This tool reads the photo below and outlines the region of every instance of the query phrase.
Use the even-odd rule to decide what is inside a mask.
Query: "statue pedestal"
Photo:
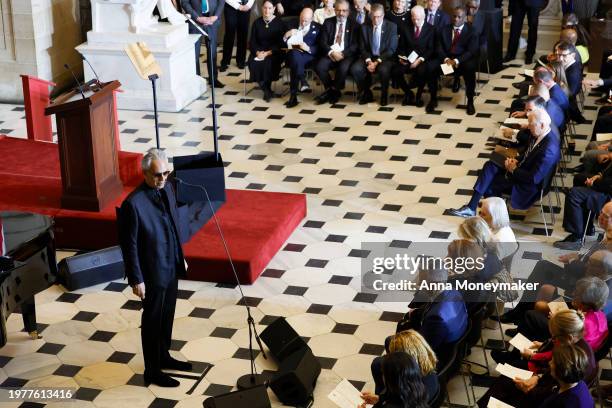
[[[157,86],[158,110],[169,112],[178,112],[206,91],[206,81],[195,73],[195,43],[198,36],[189,33],[187,24],[172,25],[168,23],[154,23],[135,27],[135,11],[127,4],[115,4],[100,0],[92,3],[93,29],[87,33],[87,42],[77,46],[76,50],[87,58],[103,81],[116,80],[122,83],[123,92],[116,95],[119,109],[145,110],[153,110],[152,90],[150,81],[141,79],[137,73],[125,51],[125,45],[136,42],[144,42],[154,55],[162,70]],[[96,78],[88,65],[84,64],[85,81]],[[123,0],[135,4],[140,0]]]

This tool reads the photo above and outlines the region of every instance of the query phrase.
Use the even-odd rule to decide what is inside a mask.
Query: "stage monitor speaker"
[[[291,354],[303,348],[308,348],[307,344],[289,324],[284,317],[279,317],[267,327],[261,334],[261,338],[277,361],[281,363]]]
[[[280,365],[279,369],[270,382],[270,387],[283,404],[295,406],[307,403],[311,397],[318,377],[321,371],[321,366],[309,347],[305,347],[298,350],[287,357]]]
[[[240,390],[219,395],[215,397],[211,397],[206,399],[202,405],[206,408],[270,408],[271,404],[266,389],[266,385],[260,385],[248,389]]]
[[[58,281],[71,291],[118,279],[123,279],[125,275],[121,249],[117,246],[65,258],[59,263],[58,274],[59,274]]]
[[[205,187],[214,206],[221,206],[226,200],[224,174],[224,164],[220,154],[218,159],[213,152],[204,152],[200,154],[185,156],[177,156],[173,157],[174,177],[178,178],[187,183]],[[176,182],[177,200],[181,203],[189,204],[200,202],[206,202],[206,198],[202,190],[196,187],[190,186]]]

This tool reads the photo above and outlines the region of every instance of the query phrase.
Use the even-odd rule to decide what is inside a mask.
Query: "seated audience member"
[[[554,81],[553,77],[553,73],[548,69],[544,67],[541,67],[535,70],[533,79],[535,83],[543,83],[549,90],[550,98],[566,113],[569,109],[570,105],[568,97],[563,90],[560,85]]]
[[[370,24],[370,14],[368,10],[366,10],[366,6],[369,6],[367,0],[353,0],[353,7],[349,16],[349,18],[359,25]]]
[[[283,42],[283,35],[286,30],[285,24],[281,19],[274,16],[274,9],[272,1],[267,0],[262,3],[262,16],[254,21],[252,27],[249,41],[250,45],[250,54],[248,62],[251,80],[257,83],[264,93],[264,101],[269,101],[274,95],[271,88],[271,83],[278,79],[284,57],[282,52]]]
[[[545,110],[551,118],[552,124],[560,134],[565,127],[565,116],[563,111],[552,99],[551,101],[548,88],[543,84],[534,84],[531,88],[528,99],[525,102],[524,110],[513,111],[510,116],[516,118],[522,118],[526,117],[528,113],[532,111],[537,107]]]
[[[448,279],[448,272],[444,269],[430,268],[429,270],[423,269],[419,271],[418,280],[418,286],[424,281],[430,286],[425,290],[419,290],[410,304],[408,312],[398,327],[401,331],[412,328],[421,334],[436,354],[441,365],[447,364],[451,351],[449,346],[461,338],[467,329],[468,323],[468,316],[466,306],[460,293],[456,289],[446,290],[440,290],[430,284],[445,283]]]
[[[415,359],[406,353],[400,352],[384,355],[382,363],[382,373],[385,386],[384,392],[379,395],[375,395],[367,392],[362,393],[361,396],[364,402],[358,408],[366,408],[366,404],[373,404],[375,408],[404,408],[408,407],[421,408],[428,408],[428,400],[427,391],[424,384],[420,369]]]
[[[528,114],[529,128],[531,136],[531,141],[527,149],[517,158],[507,158],[502,168],[492,161],[487,161],[474,186],[474,192],[468,204],[458,209],[450,209],[451,215],[465,217],[474,216],[479,202],[482,197],[499,196],[504,193],[510,193],[512,207],[518,209],[528,209],[539,197],[540,190],[551,175],[560,158],[560,139],[558,133],[552,129],[550,116],[544,111],[538,109]]]
[[[501,260],[514,253],[518,246],[515,235],[510,225],[509,215],[505,201],[499,197],[490,197],[482,200],[479,215],[488,225],[492,232],[491,241],[497,244],[498,250]]]
[[[575,285],[578,280],[585,276],[586,269],[588,261],[593,254],[602,249],[612,248],[612,202],[609,202],[604,205],[598,219],[598,224],[605,232],[605,236],[602,241],[592,246],[586,254],[572,253],[561,255],[558,259],[564,266],[559,266],[552,262],[545,260],[541,260],[537,262],[532,272],[527,279],[527,283],[550,284],[561,288],[565,290],[571,290]],[[532,291],[525,291],[517,306],[513,309],[502,316],[501,321],[505,323],[521,321],[520,320],[525,312],[534,308],[534,303],[536,300],[536,294]]]
[[[392,76],[405,94],[402,105],[407,105],[416,104],[417,107],[423,107],[422,95],[428,73],[427,66],[431,58],[434,57],[435,49],[435,31],[433,27],[424,22],[425,15],[424,10],[421,6],[415,6],[411,11],[411,24],[399,27],[399,43],[397,52],[398,56],[398,60],[393,69]],[[414,52],[419,56],[411,63],[405,59],[409,57]],[[414,94],[411,89],[415,86],[417,87],[416,100]],[[405,74],[410,74],[410,82],[406,83]]]
[[[487,44],[488,42],[487,37],[488,33],[485,29],[486,19],[485,15],[479,11],[480,4],[480,0],[467,0],[465,6],[467,15],[466,18],[466,23],[472,27],[474,31],[474,37],[478,39],[478,46],[476,71],[478,71],[481,61],[485,59],[487,55]],[[460,88],[460,77],[456,72],[452,89],[453,93],[457,93]]]
[[[559,386],[555,393],[547,398],[540,406],[540,408],[589,408],[594,407],[594,401],[589,392],[588,386],[585,382],[585,372],[589,364],[587,355],[583,350],[578,347],[570,345],[557,347],[554,351],[550,365],[550,375],[558,382]]]
[[[339,0],[334,4],[336,16],[326,20],[319,36],[319,45],[322,55],[316,64],[315,69],[325,89],[323,93],[315,98],[315,104],[322,104],[328,102],[334,104],[338,102],[341,97],[341,91],[345,85],[346,78],[352,64],[359,52],[358,34],[356,22],[348,18],[349,10],[349,4],[347,0]],[[330,73],[334,69],[336,74],[332,80]]]
[[[372,82],[372,76],[377,73],[380,77],[381,89],[380,106],[386,106],[388,102],[388,90],[391,73],[393,66],[394,55],[397,48],[398,38],[396,25],[388,21],[384,21],[384,10],[381,4],[373,4],[371,10],[371,23],[362,25],[360,29],[360,55],[351,67],[351,74],[357,83],[358,89],[360,95],[359,104],[366,104],[373,101],[373,95],[370,89]]]
[[[438,362],[435,354],[425,340],[417,331],[411,329],[397,333],[391,337],[389,344],[389,353],[404,352],[413,358],[418,364],[426,390],[428,401],[431,404],[438,394],[439,390],[439,384],[436,372],[436,367]],[[375,385],[375,394],[379,395],[384,392],[385,385],[383,380],[382,367],[383,357],[376,357],[373,361],[371,367],[373,377]]]
[[[584,314],[584,338],[594,351],[598,351],[608,336],[608,328],[606,315],[602,310],[608,300],[609,289],[605,281],[594,275],[604,269],[604,254],[608,251],[597,251],[589,260],[589,264],[587,268],[587,276],[577,281],[575,289],[571,294],[573,298],[571,306]],[[541,300],[537,302],[534,309],[525,313],[523,318],[519,323],[517,329],[510,329],[505,332],[510,336],[520,333],[532,340],[543,341],[549,337],[548,324],[548,318],[551,312],[548,304],[557,299],[556,288],[549,285],[543,285],[539,292],[547,292],[547,300]],[[612,254],[607,253],[607,263],[612,258]]]
[[[589,142],[580,160],[581,164],[572,170],[591,176],[590,175],[598,174],[605,165],[609,162],[610,158],[609,154],[612,150],[612,144],[610,141],[600,142],[597,141],[593,142]]]
[[[574,186],[569,190],[565,196],[563,223],[563,228],[570,234],[562,240],[555,242],[553,245],[558,248],[568,250],[578,250],[582,245],[583,233],[591,234],[594,232],[593,225],[593,220],[606,203],[612,198],[612,151],[606,154],[597,156],[597,161],[601,163],[600,170],[597,174],[592,175],[584,174],[579,174],[574,177]]]
[[[563,41],[556,46],[555,51],[557,59],[561,62],[565,70],[570,95],[575,97],[580,92],[582,81],[582,65],[576,58],[576,49],[571,43]]]
[[[563,65],[560,61],[554,61],[549,64],[550,69],[553,73],[554,80],[564,92],[568,98],[569,98],[570,92],[567,84],[567,80],[565,72]]]
[[[401,29],[404,26],[406,26],[411,22],[410,9],[406,7],[406,0],[393,0],[391,10],[385,13],[385,19],[397,25],[398,35],[400,35]]]
[[[451,19],[449,15],[440,9],[441,0],[427,0],[427,7],[425,10],[425,22],[430,25],[434,27],[437,31],[441,28],[451,24]]]
[[[286,63],[289,67],[290,71],[290,99],[284,104],[289,108],[295,107],[298,103],[297,94],[300,89],[300,84],[304,83],[306,65],[312,62],[317,55],[318,45],[318,37],[322,26],[312,21],[313,13],[312,9],[307,7],[302,10],[299,19],[299,27],[289,30],[282,39],[286,42],[294,35],[301,33],[302,43],[291,45],[286,57]]]
[[[474,34],[474,29],[469,25],[465,23],[465,9],[458,7],[453,11],[452,24],[439,28],[437,46],[437,62],[434,58],[429,64],[430,78],[429,89],[431,94],[431,98],[426,108],[426,113],[432,113],[437,105],[437,95],[438,79],[441,72],[440,63],[452,66],[453,70],[464,79],[466,86],[467,105],[466,109],[469,116],[475,114],[474,99],[475,93],[478,45],[478,41]]]
[[[323,0],[323,7],[317,8],[314,13],[313,21],[323,26],[325,20],[335,16],[334,0]]]
[[[543,343],[534,341],[531,348],[519,351],[515,349],[509,352],[495,350],[491,354],[495,361],[499,363],[507,363],[519,368],[527,369],[539,375],[534,375],[527,380],[512,380],[506,377],[499,377],[490,388],[478,402],[479,407],[486,407],[490,397],[498,399],[516,407],[538,407],[543,400],[554,393],[557,382],[550,374],[549,363],[552,359],[554,351],[561,347],[571,345],[583,351],[587,358],[587,363],[584,373],[585,382],[591,383],[597,374],[597,364],[593,351],[589,345],[582,337],[584,322],[580,313],[571,309],[567,309],[554,314],[549,321],[550,339]]]

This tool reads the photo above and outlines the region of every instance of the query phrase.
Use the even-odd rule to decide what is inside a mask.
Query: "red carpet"
[[[53,216],[56,224],[56,239],[58,248],[83,249],[100,249],[117,244],[115,209],[142,179],[140,168],[141,154],[120,152],[119,159],[120,175],[124,185],[122,196],[98,213],[60,209],[61,185],[58,148],[55,144],[0,136],[0,155],[3,159],[3,165],[0,169],[0,210],[30,211]],[[245,190],[227,190],[227,203],[216,213],[223,231],[233,260],[242,283],[253,283],[306,214],[306,200],[303,194],[274,193]],[[188,279],[231,283],[234,279],[223,247],[214,225],[211,220],[184,246],[189,266]]]

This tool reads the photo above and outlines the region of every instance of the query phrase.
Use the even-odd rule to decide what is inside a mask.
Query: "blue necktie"
[[[208,13],[209,11],[208,0],[202,0],[202,14]]]
[[[380,26],[376,26],[374,27],[373,40],[373,47],[372,51],[375,56],[379,56],[380,46]]]
[[[364,19],[363,14],[361,13],[359,13],[357,17],[357,20],[358,24],[362,24]]]

